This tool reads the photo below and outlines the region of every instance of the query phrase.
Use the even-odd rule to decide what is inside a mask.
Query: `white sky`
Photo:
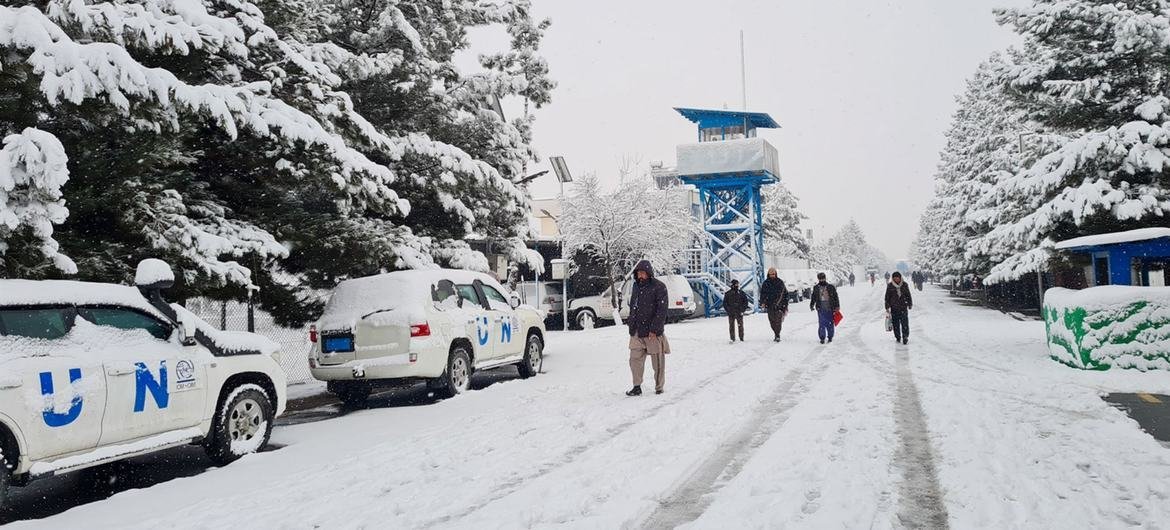
[[[695,128],[671,107],[741,108],[738,30],[745,30],[748,110],[769,112],[784,128],[760,133],[780,150],[783,180],[798,197],[817,239],[824,240],[853,216],[871,241],[893,259],[906,257],[918,227],[918,218],[932,194],[932,177],[958,92],[974,69],[988,54],[1013,42],[1012,32],[995,24],[992,7],[1023,4],[1026,0],[780,0],[703,2],[692,0],[534,0],[536,15],[553,19],[542,49],[558,85],[551,104],[536,112],[535,145],[546,160],[530,172],[548,168],[547,156],[563,155],[575,176],[591,172],[615,181],[618,161],[624,153],[673,165],[675,145],[695,140]],[[551,173],[533,184],[536,197],[556,194],[556,180]],[[501,45],[500,35],[472,35],[477,48]],[[509,118],[521,110],[515,102],[506,102]]]

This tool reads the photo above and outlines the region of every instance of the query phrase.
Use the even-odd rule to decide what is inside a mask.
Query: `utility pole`
[[[746,85],[746,71],[745,60],[744,33],[742,29],[740,31],[740,44],[741,66],[741,84],[742,106],[742,110],[747,111]]]

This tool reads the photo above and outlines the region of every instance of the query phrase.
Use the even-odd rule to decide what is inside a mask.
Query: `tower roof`
[[[759,128],[780,128],[779,124],[767,113],[742,111],[686,108],[680,108],[676,107],[675,110],[688,120],[699,125],[700,129],[735,126],[742,125],[746,122],[750,127]]]

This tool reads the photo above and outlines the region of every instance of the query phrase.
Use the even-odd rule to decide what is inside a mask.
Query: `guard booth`
[[[753,310],[758,307],[758,289],[763,280],[764,246],[761,187],[779,181],[778,152],[770,143],[755,134],[759,128],[780,128],[768,114],[742,111],[675,108],[682,116],[697,125],[697,142],[678,145],[676,174],[683,183],[694,186],[699,192],[698,218],[703,234],[696,266],[686,271],[686,276],[704,302],[705,317],[724,314],[722,297],[733,279],[739,280],[741,289],[747,294]]]
[[[1053,288],[1045,292],[1043,313],[1050,356],[1055,360],[1077,368],[1092,370],[1123,368],[1142,370],[1170,370],[1170,289],[1166,276],[1170,266],[1170,228],[1147,228],[1130,231],[1102,234],[1071,239],[1055,244],[1055,250],[1090,256],[1091,264],[1086,272],[1092,286],[1084,289]]]

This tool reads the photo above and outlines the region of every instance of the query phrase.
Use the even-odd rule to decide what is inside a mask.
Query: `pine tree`
[[[1168,2],[1162,1],[1036,0],[1031,7],[998,11],[999,22],[1012,27],[1025,39],[1001,80],[1011,96],[1043,133],[1038,160],[996,185],[993,195],[1023,199],[1015,202],[979,245],[984,252],[1011,248],[1018,243],[1023,250],[1012,252],[993,268],[987,282],[1012,279],[1045,266],[1052,242],[1078,236],[1154,225],[1170,226],[1165,212],[1170,211],[1170,98],[1168,92],[1170,61]]]
[[[485,104],[492,97],[522,96],[536,106],[546,103],[552,84],[537,49],[547,21],[532,21],[527,1],[497,3],[428,1],[378,2],[271,0],[252,3],[235,0],[101,2],[53,1],[0,9],[0,133],[10,138],[34,127],[59,141],[67,160],[67,180],[59,188],[69,211],[42,218],[60,226],[46,232],[43,222],[0,228],[5,276],[48,277],[72,272],[67,261],[50,255],[54,239],[84,279],[127,282],[138,258],[163,256],[181,273],[178,295],[241,296],[247,285],[261,286],[260,301],[285,324],[308,320],[320,306],[319,294],[342,278],[395,269],[445,265],[485,270],[488,262],[463,241],[473,235],[495,240],[521,262],[536,257],[523,246],[529,206],[526,192],[513,183],[532,156],[530,116],[506,123]],[[513,37],[512,51],[484,58],[484,71],[463,75],[452,63],[454,52],[467,47],[466,29],[484,25],[503,25]],[[9,185],[0,212],[13,209],[24,192]],[[25,172],[10,155],[5,172]],[[374,21],[364,30],[346,25],[359,20]],[[370,16],[353,17],[355,8]]]
[[[762,211],[765,240],[765,247],[767,251],[798,258],[807,258],[810,247],[800,228],[801,222],[808,218],[799,209],[798,199],[788,188],[781,183],[763,187],[763,200]]]

